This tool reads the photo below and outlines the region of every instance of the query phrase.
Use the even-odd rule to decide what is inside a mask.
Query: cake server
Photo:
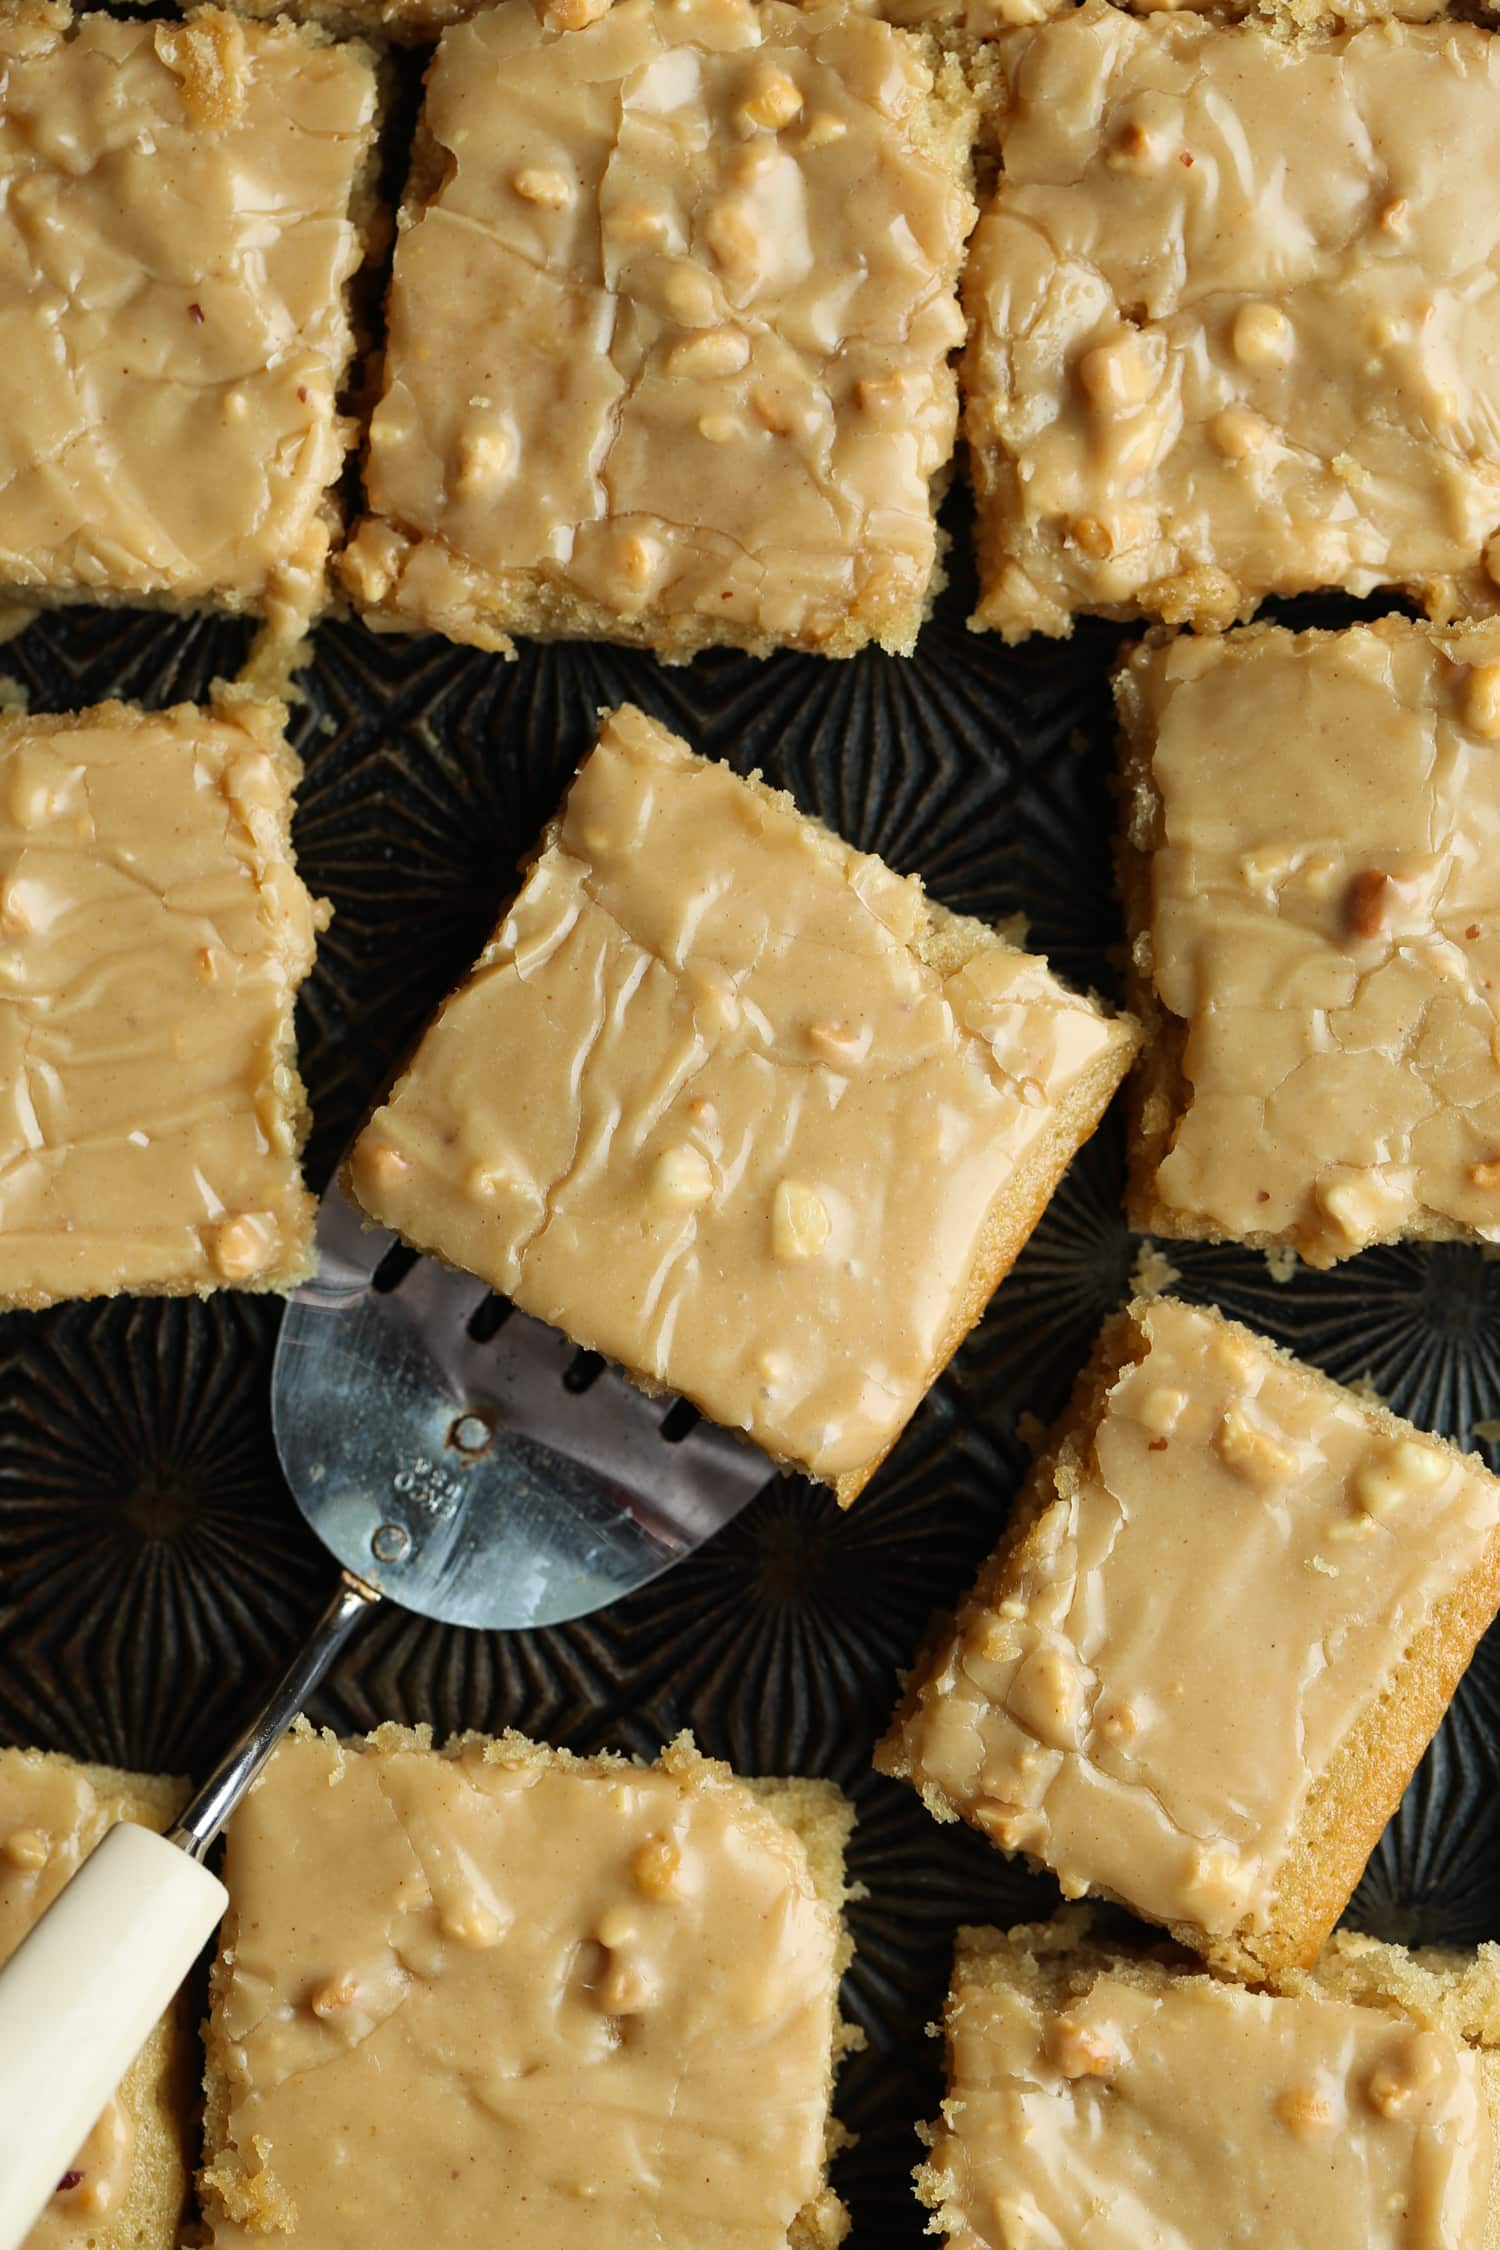
[[[403,1249],[390,1234],[368,1227],[335,1182],[319,1210],[317,1274],[290,1298],[275,1355],[271,1401],[278,1454],[301,1513],[343,1569],[330,1603],[266,1705],[164,1838],[127,1823],[111,1829],[0,1972],[0,2250],[16,2250],[224,1910],[228,1895],[203,1861],[223,1825],[355,1625],[386,1599],[438,1621],[485,1629],[538,1627],[584,1616],[640,1588],[722,1528],[765,1483],[772,1469],[764,1455],[667,1398],[651,1399],[588,1353],[494,1297],[481,1282]]]

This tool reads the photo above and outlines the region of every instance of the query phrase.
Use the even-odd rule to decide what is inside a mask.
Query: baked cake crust
[[[354,345],[347,291],[376,230],[373,165],[377,105],[375,60],[363,47],[205,7],[182,21],[123,21],[37,0],[11,0],[0,12],[4,113],[0,120],[0,311],[8,345],[0,375],[0,598],[31,607],[74,601],[255,611],[280,645],[294,644],[326,598],[326,555],[340,519],[333,494],[353,432],[338,403]]]
[[[225,1286],[284,1290],[308,1271],[315,1206],[297,1166],[307,1113],[295,1062],[293,1007],[326,915],[296,876],[289,826],[291,788],[300,768],[283,735],[283,708],[227,690],[210,711],[184,704],[156,714],[113,702],[74,715],[0,719],[0,1108],[0,1303],[28,1307],[118,1291],[178,1294]]]
[[[1215,1313],[1161,1299],[1141,1300],[1108,1324],[1000,1545],[954,1619],[920,1660],[876,1765],[914,1784],[938,1819],[965,1818],[998,1844],[1052,1867],[1068,1892],[1106,1894],[1156,1922],[1226,1975],[1257,1981],[1313,1959],[1335,1923],[1500,1601],[1500,1484],[1485,1469]]]
[[[385,375],[365,454],[368,509],[338,567],[346,591],[371,625],[427,630],[511,654],[511,634],[636,642],[675,662],[714,642],[763,653],[782,644],[843,656],[870,640],[909,652],[936,579],[935,492],[952,456],[957,394],[948,355],[963,333],[954,284],[973,209],[968,187],[974,104],[957,63],[842,0],[801,7],[776,0],[618,0],[608,11],[535,11],[528,0],[508,0],[444,34],[432,69],[390,293]]]
[[[851,1810],[831,1784],[806,1780],[744,1783],[679,1740],[651,1767],[611,1756],[578,1759],[514,1736],[463,1736],[434,1752],[429,1730],[386,1727],[353,1744],[299,1726],[229,1830],[225,1875],[232,1899],[212,1983],[203,2200],[216,2246],[250,2243],[269,2227],[325,2247],[404,2239],[413,2214],[440,2193],[448,2227],[484,2223],[502,2186],[514,2244],[734,2245],[833,2250],[848,2222],[826,2179],[833,2066],[852,2036],[837,2024],[837,1979],[850,1954],[840,1917]]]
[[[1487,558],[1500,521],[1500,398],[1500,191],[1475,215],[1476,182],[1500,182],[1500,48],[1475,24],[1392,25],[1288,40],[1263,23],[1223,24],[1189,10],[1137,17],[1099,0],[1005,37],[988,50],[1002,172],[965,264],[965,427],[977,498],[982,592],[975,622],[1005,634],[1066,633],[1078,611],[1213,626],[1247,616],[1267,594],[1402,587],[1436,614],[1496,605]]]
[[[1258,627],[1216,639],[1147,640],[1117,671],[1124,811],[1119,877],[1132,941],[1129,998],[1147,1033],[1132,1092],[1129,1205],[1133,1225],[1152,1233],[1291,1247],[1325,1266],[1377,1240],[1500,1239],[1500,796],[1493,779],[1500,714],[1500,626],[1439,629],[1390,618],[1332,633]]]
[[[611,714],[497,934],[355,1146],[350,1184],[369,1216],[470,1272],[652,1387],[681,1391],[706,1413],[853,1499],[983,1307],[1128,1064],[1135,1035],[980,924],[931,907],[920,889],[801,815],[790,799],[701,758],[631,706]]]

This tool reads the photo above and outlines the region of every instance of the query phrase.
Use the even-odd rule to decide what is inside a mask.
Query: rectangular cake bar
[[[424,629],[509,652],[512,634],[629,640],[676,661],[715,641],[762,652],[784,644],[842,656],[870,640],[909,652],[936,580],[935,492],[953,451],[957,394],[948,355],[963,333],[954,283],[973,212],[968,186],[974,107],[958,65],[845,0],[618,0],[606,11],[504,1],[443,35],[431,73],[391,283],[383,393],[375,409],[364,468],[368,510],[339,566],[345,589],[372,625]]]
[[[32,1307],[118,1291],[179,1293],[220,1287],[286,1288],[308,1269],[314,1206],[297,1164],[306,1118],[294,1047],[293,1006],[325,914],[297,879],[289,834],[290,791],[299,766],[284,738],[280,706],[227,694],[212,710],[183,705],[155,714],[114,702],[71,716],[0,719],[0,1304]]]
[[[1390,618],[1338,632],[1292,633],[1276,628],[1142,645],[1118,672],[1126,805],[1121,881],[1132,938],[1131,999],[1148,1029],[1136,1090],[1129,1201],[1133,1223],[1149,1232],[1287,1246],[1323,1266],[1376,1241],[1500,1236],[1500,626],[1435,629]]]
[[[1162,1297],[1138,1301],[1107,1325],[1070,1405],[1037,1463],[1007,1535],[952,1621],[920,1662],[876,1763],[913,1783],[938,1819],[965,1818],[1007,1852],[1021,1852],[1055,1872],[1066,1895],[1107,1894],[1160,1925],[1222,1972],[1255,1980],[1313,1960],[1336,1922],[1500,1601],[1500,1482],[1477,1461],[1354,1395],[1218,1313]]]
[[[653,1387],[670,1389],[850,1500],[861,1489],[997,1286],[1128,1065],[1136,1035],[981,924],[931,905],[920,888],[800,814],[789,798],[708,761],[629,705],[610,715],[515,899],[470,978],[447,1003],[353,1152],[351,1186],[371,1218],[471,1273]]]
[[[437,2228],[448,2242],[493,2239],[499,2212],[509,2250],[834,2250],[848,2223],[826,2180],[839,1975],[849,1950],[839,1921],[850,1810],[830,1783],[741,1781],[677,1743],[653,1766],[551,1752],[517,1737],[460,1739],[438,1754],[425,1733],[386,1727],[361,1744],[303,1732],[284,1746],[230,1827],[224,1873],[231,1900],[211,1989],[204,2205],[216,2250],[252,2250],[271,2231],[292,2250],[398,2250]]]
[[[1190,10],[1137,17],[1101,0],[1006,36],[991,49],[998,81],[988,121],[1004,163],[964,268],[966,433],[979,505],[981,596],[975,621],[1006,634],[1065,633],[1078,611],[1218,626],[1246,616],[1269,594],[1404,587],[1434,613],[1500,602],[1500,46],[1475,23],[1390,24],[1301,39],[1265,23],[1226,24]]]
[[[951,2250],[1131,2250],[1148,2243],[1203,2250],[1249,2240],[1281,2250],[1494,2250],[1500,2234],[1496,2123],[1500,2115],[1500,1948],[1469,1956],[1417,1953],[1340,1933],[1317,1969],[1278,1993],[1251,1993],[1164,1960],[1116,1951],[1087,1937],[1086,1918],[1065,1915],[1049,1926],[961,1930],[946,2013],[947,2097],[918,2186]]]
[[[347,289],[374,237],[375,64],[364,48],[202,7],[183,21],[124,21],[40,0],[12,0],[0,13],[0,527],[0,599],[28,606],[80,600],[255,612],[283,644],[294,640],[325,599],[326,557],[340,518],[334,495],[352,433],[339,408],[353,346]]]

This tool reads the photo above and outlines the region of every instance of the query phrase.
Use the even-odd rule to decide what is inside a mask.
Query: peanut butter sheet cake
[[[1139,1301],[1109,1325],[993,1559],[918,1667],[876,1763],[914,1783],[937,1818],[964,1817],[1008,1852],[1023,1852],[1053,1870],[1069,1897],[1097,1891],[1117,1898],[1228,1973],[1255,1980],[1313,1959],[1338,1918],[1500,1599],[1500,1483],[1480,1462],[1365,1402],[1214,1312],[1162,1298]]]
[[[741,1781],[676,1744],[653,1767],[553,1753],[517,1738],[466,1738],[435,1754],[424,1735],[387,1727],[361,1745],[303,1734],[284,1745],[230,1828],[224,1874],[232,1897],[211,1992],[204,2204],[216,2250],[245,2250],[270,2238],[294,2250],[395,2250],[436,2228],[448,2242],[502,2237],[519,2250],[834,2250],[848,2223],[826,2180],[839,1973],[849,1950],[841,1932],[842,1850],[852,1814],[830,1783]]]
[[[1248,615],[1267,594],[1404,587],[1433,612],[1495,606],[1500,511],[1500,49],[1490,31],[1453,21],[1289,39],[1267,24],[1227,25],[1189,11],[1138,18],[1102,0],[1009,35],[992,49],[998,79],[991,118],[1004,166],[966,261],[966,429],[979,509],[981,596],[976,621],[1010,636],[1067,632],[1075,612],[1223,624]]]
[[[628,705],[611,716],[495,937],[355,1146],[351,1185],[371,1217],[465,1269],[651,1385],[681,1391],[705,1412],[853,1499],[987,1301],[1126,1068],[1136,1035],[979,922],[948,915],[906,879],[799,814],[790,799],[707,761]]]
[[[622,0],[576,29],[523,0],[507,0],[444,35],[432,68],[392,281],[383,387],[364,462],[368,511],[340,565],[344,586],[371,624],[426,629],[508,652],[513,634],[634,640],[673,660],[715,641],[762,652],[784,644],[844,655],[871,639],[909,652],[936,579],[935,491],[952,454],[957,399],[948,354],[963,333],[954,283],[973,212],[968,185],[974,102],[954,61],[840,0]]]
[[[115,702],[72,716],[0,719],[0,1303],[29,1306],[120,1291],[180,1293],[231,1285],[284,1289],[308,1271],[314,1209],[297,1162],[307,1117],[295,1060],[293,1007],[326,914],[296,876],[289,835],[290,791],[299,767],[283,736],[281,707],[228,694],[212,710],[184,705],[152,714]]]
[[[364,49],[206,7],[185,21],[123,21],[37,0],[14,0],[0,12],[0,594],[22,606],[77,601],[229,608],[263,615],[278,641],[293,642],[325,598],[326,557],[339,517],[333,494],[353,432],[338,404],[353,346],[346,291],[372,237],[376,73]]]
[[[176,2250],[189,2183],[186,2143],[190,2100],[187,2007],[180,1998],[156,2026],[65,2172],[22,2250]],[[7,1960],[110,1826],[121,1819],[164,1830],[180,1809],[187,1791],[168,1777],[126,1773],[32,1750],[0,1747],[0,1962]]]
[[[1500,2059],[1494,2036],[1500,1956],[1419,1955],[1340,1934],[1321,1967],[1290,1992],[1250,1992],[1166,1964],[1091,1943],[1063,1916],[1055,1924],[1001,1931],[962,1929],[945,2017],[949,2090],[918,2185],[952,2250],[1026,2250],[1086,2242],[1091,2250],[1135,2250],[1148,2241],[1183,2250],[1220,2250],[1227,2241],[1275,2243],[1279,2250],[1491,2250]]]
[[[1117,674],[1127,806],[1121,881],[1132,931],[1131,998],[1147,1027],[1131,1147],[1130,1215],[1149,1232],[1286,1246],[1325,1266],[1371,1243],[1412,1237],[1500,1239],[1500,627],[1487,625],[1440,631],[1392,618],[1334,633],[1256,629],[1215,639],[1184,638],[1134,651]]]

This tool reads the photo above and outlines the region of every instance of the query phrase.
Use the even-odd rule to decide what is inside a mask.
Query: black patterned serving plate
[[[911,659],[706,656],[676,671],[607,646],[530,648],[514,664],[430,639],[379,638],[350,623],[322,627],[291,728],[307,766],[295,831],[303,874],[337,909],[301,1010],[302,1060],[317,1116],[308,1169],[318,1187],[395,1055],[478,950],[527,850],[591,739],[599,708],[627,697],[740,770],[758,767],[857,844],[922,877],[943,904],[995,920],[1023,913],[1033,942],[1069,979],[1111,990],[1121,934],[1110,883],[1111,627],[1009,650],[964,628],[973,590],[957,577]],[[856,1956],[844,2002],[869,2042],[844,2068],[838,2109],[859,2140],[836,2167],[865,2250],[914,2250],[925,2226],[908,2181],[940,2085],[932,2039],[956,1923],[1046,1914],[1054,1886],[1011,1867],[967,1829],[935,1825],[908,1789],[872,1775],[869,1754],[930,1613],[952,1602],[994,1542],[1028,1458],[1022,1430],[1059,1409],[1101,1318],[1126,1295],[1139,1247],[1123,1225],[1121,1135],[1112,1119],[1076,1163],[991,1311],[931,1394],[878,1479],[848,1515],[800,1480],[779,1479],[710,1547],[614,1611],[559,1629],[494,1636],[386,1614],[361,1630],[315,1703],[316,1718],[348,1732],[392,1718],[448,1730],[517,1726],[560,1745],[651,1753],[681,1728],[743,1770],[830,1775],[855,1798]],[[325,1596],[332,1574],[280,1481],[267,1414],[277,1303],[225,1293],[207,1302],[117,1300],[0,1318],[0,1737],[132,1766],[201,1772],[249,1712]],[[1255,1251],[1171,1245],[1180,1292],[1233,1313],[1346,1380],[1369,1378],[1400,1413],[1488,1454],[1500,1415],[1500,1265],[1471,1247],[1383,1249],[1278,1284]],[[1349,1919],[1391,1939],[1469,1944],[1500,1932],[1500,1639],[1492,1632],[1363,1879]],[[122,695],[154,706],[198,695],[240,663],[244,638],[234,626],[102,611],[43,618],[0,656],[40,712]]]

